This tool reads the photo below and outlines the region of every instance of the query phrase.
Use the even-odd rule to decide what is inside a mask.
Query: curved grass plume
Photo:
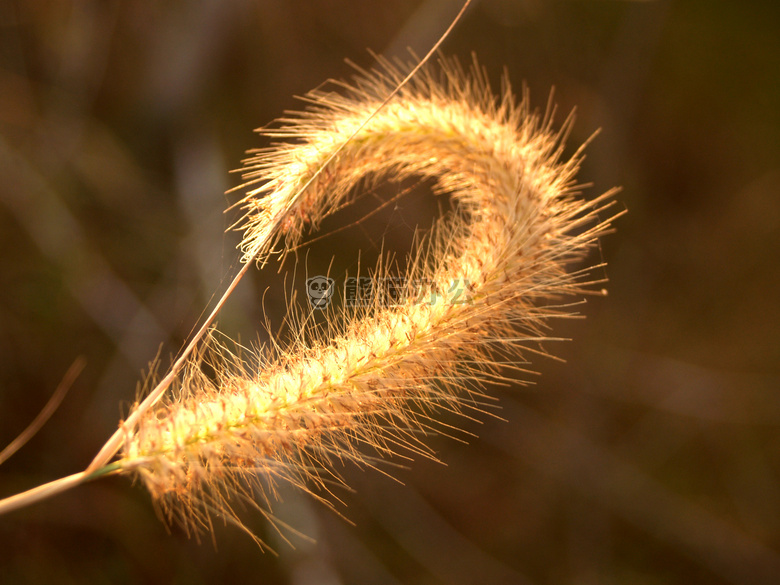
[[[240,202],[243,262],[265,263],[290,251],[329,214],[347,204],[365,182],[421,178],[433,181],[435,193],[448,193],[456,205],[419,244],[403,275],[410,288],[393,305],[380,302],[339,314],[327,336],[301,335],[298,341],[240,355],[213,333],[170,379],[171,389],[156,405],[133,412],[121,429],[121,449],[113,461],[52,484],[36,500],[106,472],[139,477],[168,519],[199,533],[216,515],[241,525],[235,504],[243,500],[269,516],[278,482],[290,482],[326,501],[344,461],[373,467],[385,456],[434,456],[423,440],[432,431],[448,432],[453,417],[442,412],[474,417],[485,411],[487,382],[513,380],[526,367],[528,354],[541,352],[540,342],[549,339],[547,319],[571,314],[565,298],[593,291],[594,279],[578,264],[611,224],[597,215],[611,203],[611,192],[588,202],[577,197],[575,179],[582,156],[562,157],[568,122],[554,131],[551,111],[541,116],[530,111],[526,97],[518,101],[506,79],[498,97],[491,90],[483,70],[475,63],[467,73],[452,59],[421,69],[405,84],[411,66],[380,61],[380,67],[332,89],[318,89],[305,96],[309,108],[259,132],[278,142],[252,153],[243,167],[246,195]],[[28,502],[0,502],[0,512]],[[380,265],[373,276],[385,275]]]

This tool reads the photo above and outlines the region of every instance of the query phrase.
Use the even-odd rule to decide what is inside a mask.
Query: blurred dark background
[[[590,299],[580,310],[588,319],[554,322],[554,333],[574,340],[547,346],[565,362],[536,359],[534,385],[498,391],[504,419],[463,426],[480,437],[463,444],[437,437],[429,441],[446,466],[422,460],[393,473],[405,486],[373,472],[346,471],[355,493],[341,492],[350,524],[307,496],[285,491],[278,517],[316,540],[316,544],[293,537],[293,549],[250,514],[247,524],[274,546],[279,556],[261,553],[251,540],[235,528],[217,527],[216,544],[191,542],[175,528],[167,533],[143,489],[121,477],[102,480],[0,518],[0,582],[10,583],[518,584],[752,584],[780,582],[780,285],[780,4],[774,1],[477,0],[442,49],[466,62],[474,51],[497,87],[503,67],[516,87],[528,84],[533,105],[543,109],[554,85],[560,120],[578,108],[569,152],[601,127],[580,175],[587,198],[620,184],[619,207],[628,211],[591,260],[607,262],[609,297]],[[223,193],[241,182],[235,170],[247,149],[268,144],[251,132],[302,103],[293,98],[329,79],[351,76],[345,57],[370,68],[369,49],[390,56],[426,52],[458,11],[458,0],[8,1],[0,4],[0,446],[6,445],[34,418],[77,355],[86,357],[88,366],[50,422],[26,447],[0,468],[0,496],[83,469],[126,411],[149,360],[175,353],[217,291],[237,269],[236,233],[225,231],[237,217],[222,211],[237,198]],[[264,289],[268,314],[278,314],[283,287],[273,269],[250,273],[220,317],[220,328],[232,336],[253,340],[262,322]],[[312,257],[377,246],[382,224],[318,243]],[[400,227],[431,220],[426,206],[405,197],[382,220]]]

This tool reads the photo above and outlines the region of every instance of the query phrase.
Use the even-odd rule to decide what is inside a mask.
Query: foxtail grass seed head
[[[519,102],[505,79],[500,96],[493,95],[483,70],[475,63],[467,74],[455,61],[441,60],[438,66],[424,68],[386,104],[382,103],[410,68],[382,61],[378,70],[362,73],[352,84],[338,83],[333,91],[318,89],[305,96],[309,108],[259,132],[278,142],[252,153],[244,167],[246,195],[242,200],[243,260],[265,263],[275,254],[283,256],[327,215],[347,203],[361,181],[421,178],[434,180],[436,192],[449,193],[457,207],[435,225],[406,269],[405,282],[414,284],[394,304],[375,302],[345,313],[329,339],[290,342],[289,346],[240,354],[216,334],[180,374],[174,393],[127,431],[118,465],[139,477],[169,518],[196,531],[209,528],[213,514],[238,522],[233,506],[242,500],[269,515],[278,482],[289,482],[326,500],[344,462],[373,466],[383,456],[435,457],[423,441],[430,431],[449,432],[445,411],[472,418],[485,412],[484,385],[524,369],[528,353],[540,352],[539,342],[548,339],[548,318],[568,314],[559,298],[592,289],[587,270],[574,266],[609,226],[597,213],[609,205],[609,193],[590,201],[580,200],[573,191],[581,155],[562,159],[564,130],[554,131],[550,112],[542,117],[531,112],[525,95]]]

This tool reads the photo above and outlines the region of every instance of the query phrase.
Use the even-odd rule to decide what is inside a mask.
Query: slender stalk
[[[176,378],[181,368],[187,361],[195,348],[209,328],[224,304],[241,279],[246,273],[250,264],[246,262],[237,274],[215,307],[175,362],[168,373],[120,426],[101,449],[85,471],[89,475],[108,463],[116,454],[121,447],[125,436],[135,425],[140,417],[158,402],[165,391]]]
[[[44,407],[38,415],[23,432],[18,435],[7,447],[0,452],[0,464],[2,464],[28,442],[41,428],[56,410],[73,383],[85,366],[85,359],[81,357],[76,359],[69,369],[51,397]]]
[[[0,515],[28,506],[36,502],[46,499],[82,484],[106,475],[119,472],[119,467],[113,464],[99,469],[91,473],[84,471],[67,476],[41,485],[21,493],[0,500]]]

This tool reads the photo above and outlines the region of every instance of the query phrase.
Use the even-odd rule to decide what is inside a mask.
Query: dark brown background
[[[619,206],[629,211],[600,249],[610,281],[608,298],[591,298],[581,311],[588,319],[555,323],[555,334],[574,339],[548,348],[567,363],[536,359],[534,386],[499,391],[504,419],[465,426],[480,436],[466,445],[434,437],[430,442],[447,466],[421,461],[395,473],[403,487],[376,473],[346,472],[357,493],[342,492],[352,526],[307,497],[287,492],[279,516],[318,541],[289,548],[250,515],[248,524],[272,543],[280,555],[263,554],[239,530],[219,527],[215,547],[165,533],[144,490],[121,478],[103,480],[0,519],[0,583],[516,584],[773,584],[780,574],[780,316],[777,269],[780,258],[780,158],[780,9],[774,0],[729,3],[704,0],[478,0],[443,47],[466,61],[474,50],[496,84],[505,66],[516,88],[526,81],[535,105],[543,108],[552,85],[562,115],[579,108],[570,151],[599,127],[580,179],[595,184],[586,197],[620,184]],[[176,351],[213,295],[236,269],[236,234],[223,232],[236,217],[223,214],[243,151],[264,144],[251,130],[300,105],[294,98],[326,80],[352,74],[345,58],[370,67],[368,48],[390,55],[426,51],[458,10],[458,1],[433,0],[17,2],[0,1],[0,446],[9,443],[37,413],[74,359],[83,354],[89,364],[57,414],[30,444],[0,468],[0,494],[9,494],[83,468],[115,427],[135,393],[141,371],[163,343],[163,356]],[[224,332],[254,340],[260,323],[262,291],[272,286],[265,309],[277,315],[281,290],[271,270],[246,279],[219,321]],[[351,234],[315,245],[310,262],[357,247],[376,248],[382,223],[359,226]],[[404,226],[430,221],[431,210],[408,198],[384,216],[389,241],[404,246]]]

